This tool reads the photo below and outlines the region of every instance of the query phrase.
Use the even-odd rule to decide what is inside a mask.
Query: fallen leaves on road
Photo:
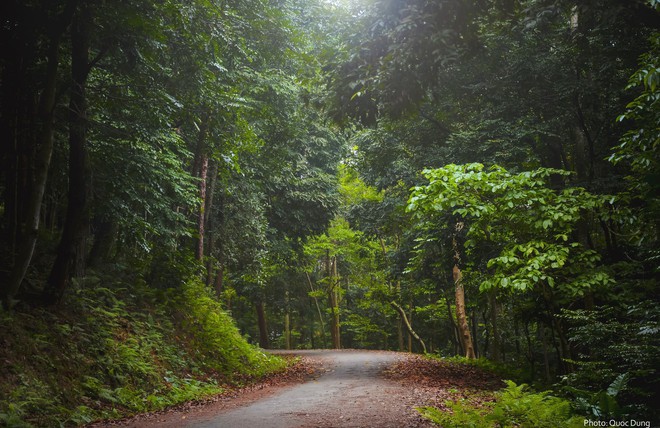
[[[402,359],[384,372],[385,377],[391,380],[399,382],[409,387],[411,398],[415,401],[417,406],[433,406],[444,410],[448,409],[446,401],[458,401],[464,399],[475,405],[480,406],[487,402],[494,401],[494,392],[504,386],[502,380],[495,375],[477,367],[448,361],[427,358],[411,354],[408,358]]]

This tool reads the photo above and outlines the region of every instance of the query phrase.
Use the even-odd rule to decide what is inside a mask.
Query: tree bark
[[[340,321],[337,286],[338,288],[337,267],[337,261],[336,257],[331,257],[328,250],[326,254],[326,258],[327,276],[329,281],[328,296],[329,304],[331,312],[331,324],[330,324],[332,343],[334,349],[341,349]]]
[[[266,321],[265,308],[264,303],[260,301],[255,305],[257,314],[258,321],[259,337],[259,346],[264,349],[268,349],[270,347]]]
[[[421,348],[423,353],[426,354],[427,350],[426,346],[423,340],[413,329],[411,325],[403,308],[395,302],[391,300],[390,304],[399,314],[402,321],[411,337],[413,337],[419,344]]]
[[[216,271],[216,274],[214,282],[214,288],[218,297],[221,297],[223,289],[224,277],[224,266],[221,262],[220,264]]]
[[[490,319],[492,330],[492,359],[497,362],[501,362],[501,356],[500,351],[501,341],[499,331],[497,318],[498,312],[498,306],[496,293],[497,293],[495,289],[491,289],[488,293],[488,295],[490,306]]]
[[[455,288],[456,313],[459,331],[459,336],[462,343],[466,358],[471,359],[476,359],[470,331],[468,323],[465,305],[465,301],[464,288],[462,282],[462,275],[461,271],[457,265],[454,265],[453,270],[453,276]]]
[[[398,347],[399,351],[403,352],[405,350],[404,343],[403,325],[404,323],[402,317],[398,317],[397,324],[397,331]]]
[[[472,308],[471,315],[471,324],[472,338],[474,338],[473,342],[473,346],[475,357],[476,358],[477,358],[481,355],[477,338],[478,336],[478,329],[477,331],[478,323],[476,311]]]
[[[290,320],[290,315],[288,311],[285,314],[284,325],[285,323],[285,349],[290,351],[291,347],[291,341]]]
[[[199,193],[201,201],[198,214],[197,229],[198,235],[196,249],[196,256],[197,260],[202,260],[204,256],[204,243],[206,219],[205,213],[207,194],[206,195],[207,183],[206,184],[208,169],[208,155],[203,154],[200,162],[199,179]]]
[[[209,114],[205,108],[201,118],[195,149],[195,152],[191,175],[199,179],[198,188],[201,202],[197,212],[197,236],[194,242],[194,247],[195,255],[197,260],[202,260],[204,253],[205,212],[206,204],[206,179],[208,171],[208,157],[206,145],[209,123]]]
[[[460,340],[465,353],[466,358],[471,359],[476,358],[467,317],[464,290],[462,279],[462,273],[459,267],[461,260],[461,252],[457,240],[457,234],[463,229],[464,225],[461,221],[455,224],[455,233],[452,240],[452,245],[454,253],[454,265],[452,270],[452,274],[455,288],[455,298],[457,322]]]
[[[38,131],[36,139],[36,150],[34,158],[34,177],[28,188],[29,192],[25,206],[24,221],[20,222],[22,227],[15,235],[20,236],[18,249],[8,281],[0,286],[0,297],[5,307],[10,307],[14,304],[13,299],[18,292],[30,265],[37,241],[42,203],[46,185],[53,147],[53,140],[54,126],[53,122],[56,99],[57,76],[59,65],[59,50],[61,38],[71,22],[77,5],[77,0],[69,0],[63,12],[58,18],[50,37],[48,48],[46,71],[43,89],[39,97],[37,115],[37,121]]]
[[[88,226],[89,198],[89,165],[87,149],[87,106],[85,86],[89,72],[89,28],[90,18],[87,7],[83,7],[73,19],[71,41],[72,46],[71,57],[71,71],[72,81],[69,104],[69,174],[68,199],[65,223],[58,249],[56,258],[46,285],[45,294],[45,303],[50,304],[58,304],[69,283],[73,266],[80,253],[85,230]]]
[[[313,299],[315,303],[317,310],[321,327],[322,340],[322,344],[325,349],[326,345],[326,340],[325,325],[320,307],[317,297],[313,294]],[[315,292],[309,273],[306,272],[306,275],[310,289],[313,293]]]
[[[207,252],[209,257],[207,263],[207,285],[210,286],[213,284],[216,261],[213,257],[215,253],[216,239],[215,220],[212,212],[218,173],[218,162],[212,159],[209,162],[208,184],[204,214],[204,220],[206,224],[206,233],[208,237]]]
[[[550,367],[548,353],[548,346],[546,337],[544,327],[541,323],[538,323],[537,326],[542,345],[544,364],[544,371],[545,377],[547,382],[550,383],[551,379]]]
[[[458,328],[454,319],[453,310],[452,312],[451,303],[449,297],[446,297],[445,300],[447,309],[448,319],[449,319],[452,331],[452,341],[455,346],[455,350],[457,354],[464,352],[462,341],[460,340],[460,336]]]

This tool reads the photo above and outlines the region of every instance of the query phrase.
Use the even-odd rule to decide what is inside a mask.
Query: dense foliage
[[[132,283],[132,291],[124,288],[126,284],[109,278],[88,278],[83,287],[67,299],[67,313],[46,311],[38,309],[17,314],[2,313],[2,321],[7,324],[0,337],[3,346],[0,355],[4,363],[3,376],[0,382],[0,421],[9,426],[41,426],[78,425],[102,418],[115,418],[131,413],[158,410],[183,401],[201,399],[221,392],[228,386],[283,369],[285,362],[251,347],[245,342],[231,319],[200,283],[192,282],[183,286],[183,294],[175,297],[172,293],[150,291],[140,282]]]
[[[554,390],[553,394],[526,392],[512,383],[493,406],[492,423],[507,425],[514,410],[529,424],[542,424],[543,412],[660,422],[657,409],[660,365],[658,143],[660,139],[658,38],[659,2],[603,0],[574,1],[518,0],[483,2],[412,0],[325,1],[321,0],[69,1],[9,0],[2,5],[0,79],[0,195],[0,289],[3,354],[0,413],[5,422],[72,423],[156,408],[219,390],[230,373],[259,376],[282,366],[253,346],[294,348],[351,347],[404,350],[489,359],[495,364],[518,368],[518,381]],[[455,418],[478,419],[481,411],[455,404]],[[54,343],[64,343],[69,353],[54,352]],[[41,376],[51,366],[65,375]],[[452,422],[426,408],[431,418]],[[528,407],[510,410],[512,400]],[[33,364],[20,358],[34,352]]]

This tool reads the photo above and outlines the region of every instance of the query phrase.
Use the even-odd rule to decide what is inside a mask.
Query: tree
[[[62,9],[45,9],[35,29],[28,18],[35,11],[15,1],[7,8],[11,13],[3,28],[3,35],[8,44],[8,56],[4,57],[8,62],[3,64],[3,126],[9,137],[3,151],[3,159],[7,169],[5,192],[5,233],[10,253],[9,257],[11,269],[9,277],[2,288],[2,301],[4,306],[11,307],[15,296],[20,288],[32,259],[38,236],[42,202],[53,152],[54,124],[60,61],[60,44],[73,18],[77,1],[67,1]],[[45,69],[40,67],[36,73],[41,90],[35,98],[29,95],[35,91],[32,82],[22,76],[35,61],[45,58]],[[47,40],[41,44],[36,41],[36,34],[45,34]],[[26,132],[22,125],[37,130],[35,134]],[[29,172],[22,176],[22,168]],[[19,39],[17,43],[13,43],[15,37]],[[10,46],[16,46],[16,50],[11,50]],[[33,102],[35,105],[23,104]],[[15,99],[20,101],[13,105]]]
[[[552,175],[568,175],[564,171],[548,169],[512,174],[497,165],[486,171],[481,163],[460,166],[450,165],[443,168],[423,171],[430,184],[415,187],[410,196],[408,208],[430,232],[443,225],[438,223],[445,213],[453,219],[454,228],[467,228],[464,252],[453,237],[452,246],[455,253],[469,255],[473,267],[490,269],[490,277],[480,284],[481,291],[487,291],[494,287],[523,292],[532,290],[544,300],[551,327],[558,334],[561,357],[567,359],[571,356],[565,329],[559,316],[560,308],[573,299],[583,297],[596,290],[607,288],[613,281],[600,264],[601,259],[597,252],[575,241],[576,231],[587,211],[602,216],[606,216],[607,197],[593,195],[581,188],[567,188],[557,192],[547,184]],[[457,316],[466,351],[469,356],[468,331],[465,314],[458,312],[463,305],[460,287],[461,272],[455,263],[454,276],[457,290]]]
[[[69,98],[69,162],[67,209],[65,222],[56,257],[45,289],[45,300],[50,304],[59,303],[71,277],[71,271],[82,246],[89,219],[90,175],[87,142],[87,107],[86,86],[91,67],[105,54],[102,50],[94,60],[89,59],[91,13],[89,5],[82,5],[74,16],[71,28],[71,86]]]

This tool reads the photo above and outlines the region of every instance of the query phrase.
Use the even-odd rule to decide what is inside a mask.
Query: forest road
[[[405,358],[405,354],[390,352],[346,350],[340,351],[321,350],[294,352],[313,359],[320,358],[324,360],[325,372],[318,377],[305,383],[291,387],[247,405],[200,420],[190,421],[184,426],[192,428],[214,428],[218,427],[237,428],[351,427],[402,427],[426,425],[417,415],[411,404],[401,399],[407,395],[404,387],[389,381],[381,376],[381,372],[388,366],[400,358]]]
[[[380,373],[399,359],[407,358],[407,354],[382,351],[333,350],[293,351],[312,360],[321,360],[323,368],[319,375],[304,383],[279,389],[273,394],[245,403],[239,403],[238,407],[222,408],[213,413],[209,409],[199,412],[193,411],[175,420],[160,420],[158,426],[167,427],[210,428],[296,428],[319,427],[372,427],[379,428],[432,427],[430,422],[422,419],[414,409],[415,404],[408,398],[410,388],[384,378]]]

